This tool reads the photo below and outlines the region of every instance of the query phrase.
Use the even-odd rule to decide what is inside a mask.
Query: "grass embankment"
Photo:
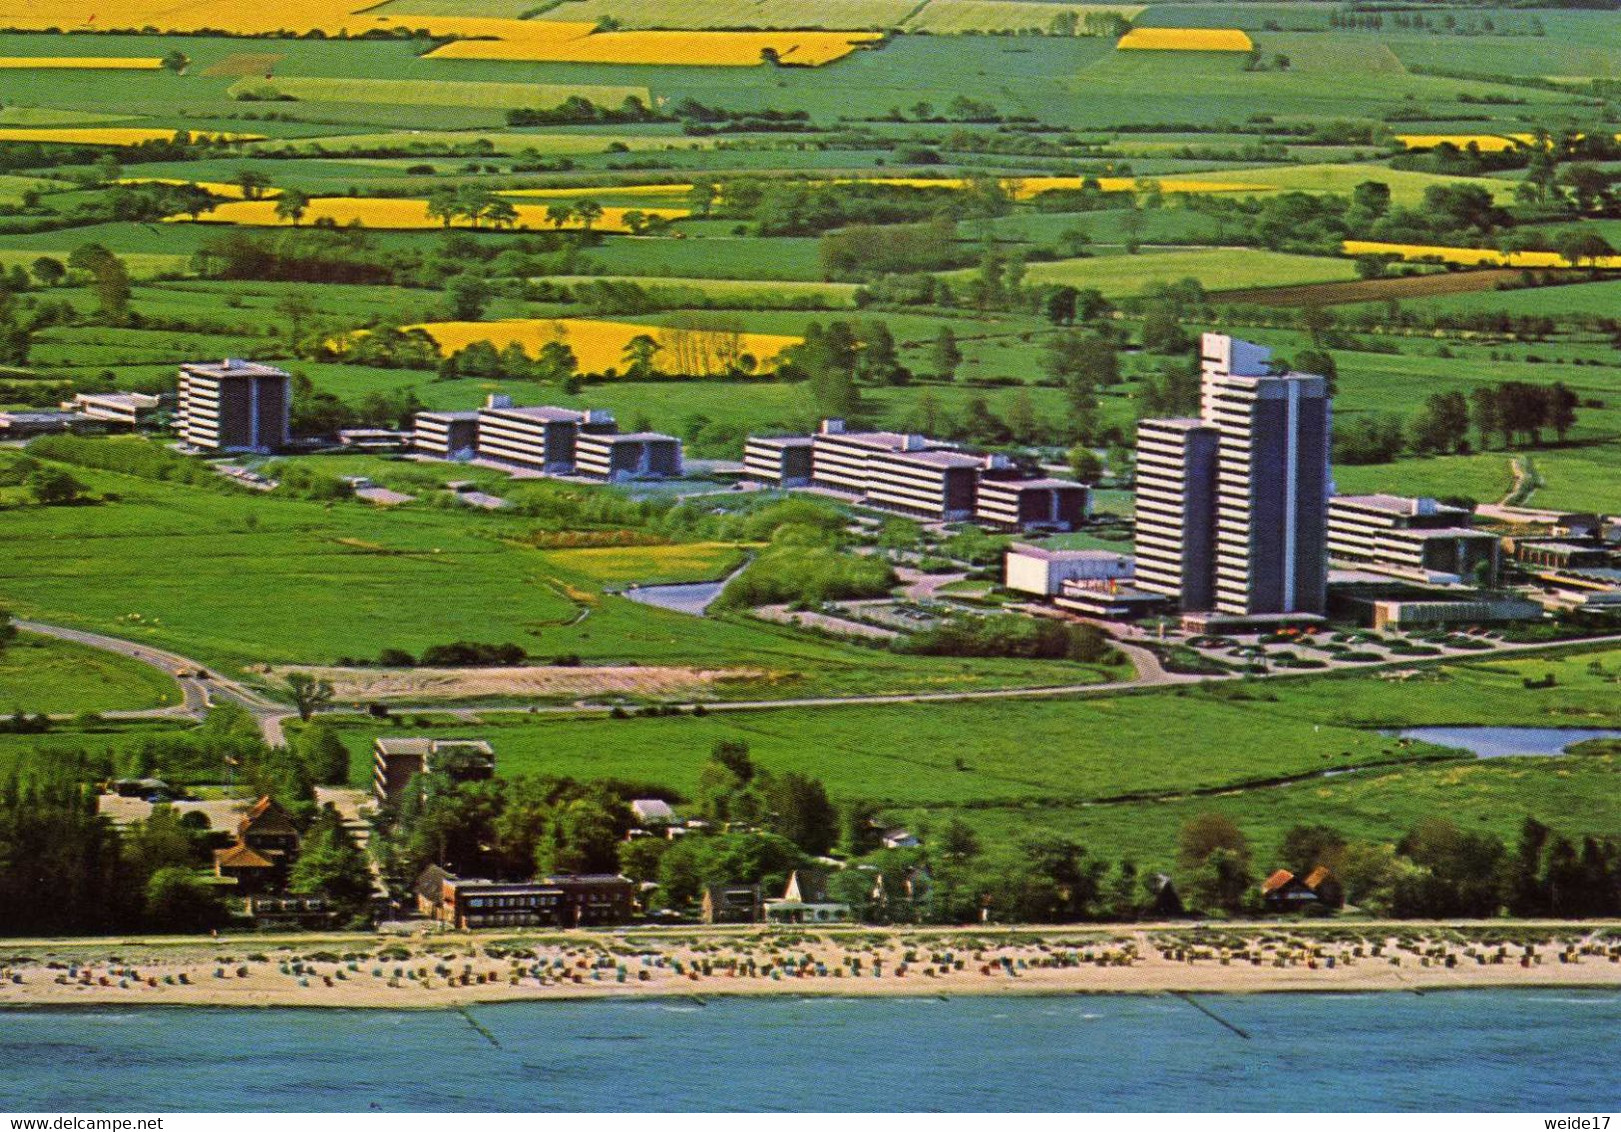
[[[0,712],[59,714],[147,709],[175,705],[181,700],[176,681],[153,667],[100,650],[29,633],[20,633],[14,640],[0,648]]]

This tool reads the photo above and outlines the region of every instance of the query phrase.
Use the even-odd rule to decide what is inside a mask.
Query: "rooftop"
[[[580,443],[586,443],[589,436],[589,442],[608,445],[612,445],[624,442],[631,442],[636,443],[654,441],[676,442],[677,438],[669,435],[655,432],[634,432],[632,433],[602,434],[581,434]]]
[[[233,358],[225,358],[219,363],[183,363],[180,367],[182,371],[202,376],[220,379],[260,377],[289,377],[286,372],[275,366]]]
[[[985,466],[982,458],[959,452],[944,450],[924,450],[922,451],[895,451],[894,458],[910,463],[946,468],[979,468]]]
[[[1053,549],[1015,543],[1009,546],[1008,553],[1041,561],[1058,562],[1101,561],[1113,561],[1130,556],[1117,551],[1098,549]]]
[[[586,420],[586,412],[550,406],[506,407],[496,406],[483,409],[482,413],[492,415],[514,416],[547,422],[568,423],[577,423]]]
[[[1085,485],[1075,481],[1052,478],[1038,478],[1022,480],[1003,480],[985,479],[981,485],[982,490],[989,487],[1007,488],[1016,490],[1035,489],[1047,490],[1058,489],[1083,489]]]
[[[1331,497],[1330,505],[1340,504],[1394,514],[1407,515],[1468,514],[1465,509],[1443,504],[1432,498],[1424,497],[1406,497],[1385,493],[1353,495],[1338,494]]]

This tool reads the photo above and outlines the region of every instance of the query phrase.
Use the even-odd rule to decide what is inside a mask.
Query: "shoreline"
[[[349,940],[189,940],[142,944],[129,941],[42,941],[27,954],[0,955],[0,1010],[122,1006],[372,1009],[455,1009],[508,1002],[761,997],[926,998],[1021,996],[1434,992],[1449,990],[1534,988],[1621,990],[1621,936],[1613,927],[1587,924],[1528,931],[1511,927],[1399,929],[1281,925],[1216,928],[1078,930],[1019,935],[963,929],[946,935],[891,929],[859,933],[765,932],[657,936],[609,935],[355,937]]]

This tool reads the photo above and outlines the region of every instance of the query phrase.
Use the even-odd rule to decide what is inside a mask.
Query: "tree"
[[[365,857],[344,829],[342,817],[334,807],[328,805],[323,807],[302,842],[298,858],[293,864],[289,877],[289,890],[297,894],[323,897],[339,912],[352,916],[364,910],[372,890],[372,878]]]
[[[1183,353],[1192,347],[1192,341],[1183,330],[1177,317],[1177,312],[1171,303],[1153,303],[1146,316],[1143,331],[1143,348],[1150,353],[1169,354]]]
[[[308,319],[316,314],[316,308],[308,294],[302,291],[288,291],[277,298],[272,309],[287,322],[287,340],[290,348],[296,349],[303,338]]]
[[[791,841],[807,853],[820,856],[827,853],[838,840],[838,813],[820,782],[794,771],[769,778],[763,791],[769,811],[770,826],[775,832]]]
[[[1483,451],[1489,448],[1493,434],[1503,429],[1503,420],[1495,388],[1484,386],[1477,386],[1469,395],[1471,419],[1477,434],[1477,448]]]
[[[438,219],[447,230],[455,218],[461,214],[461,200],[455,187],[450,185],[439,185],[429,192],[426,203],[426,213],[429,219]]]
[[[1297,824],[1286,831],[1280,845],[1281,866],[1303,877],[1318,866],[1326,866],[1337,873],[1339,857],[1348,841],[1338,830],[1326,825]]]
[[[488,285],[484,278],[472,272],[464,272],[451,278],[446,286],[452,318],[459,321],[476,321],[481,318],[490,297]]]
[[[890,386],[906,385],[910,380],[912,374],[900,363],[895,340],[886,323],[880,320],[867,320],[862,323],[861,330],[862,343],[857,358],[856,377],[870,384]]]
[[[480,215],[497,229],[511,228],[517,224],[520,215],[516,207],[509,199],[496,195],[483,208]]]
[[[536,867],[544,874],[610,873],[618,872],[620,843],[630,824],[628,812],[619,813],[623,805],[611,804],[609,798],[598,796],[575,799],[556,808],[549,828],[537,849]]]
[[[60,260],[50,256],[38,256],[31,265],[31,271],[34,277],[41,286],[50,287],[60,284],[67,274],[67,269]]]
[[[1043,314],[1054,325],[1068,326],[1073,324],[1077,318],[1079,291],[1070,285],[1060,285],[1048,289],[1043,300]]]
[[[1090,447],[1079,443],[1068,452],[1068,461],[1072,474],[1077,481],[1088,484],[1096,484],[1103,474],[1103,463]]]
[[[1611,176],[1601,166],[1585,163],[1573,163],[1564,167],[1559,177],[1560,182],[1569,190],[1572,199],[1578,210],[1585,212],[1602,211],[1608,208],[1613,199]]]
[[[19,632],[13,622],[13,615],[9,609],[0,608],[0,650],[16,639]]]
[[[86,486],[64,470],[41,466],[36,468],[28,474],[25,485],[34,501],[41,506],[70,506],[84,501]]]
[[[559,230],[572,221],[576,214],[574,207],[565,202],[554,202],[547,205],[545,213],[546,220]]]
[[[288,674],[285,681],[301,721],[308,722],[315,712],[332,701],[335,692],[330,681],[313,677],[307,673],[295,671]]]
[[[189,58],[184,52],[177,50],[171,50],[162,57],[161,64],[164,68],[176,74],[183,73],[190,62]]]
[[[122,260],[99,244],[89,243],[77,248],[70,254],[67,265],[70,269],[84,271],[90,276],[91,286],[97,298],[99,316],[110,322],[120,322],[127,316],[132,289],[128,272]]]
[[[1073,414],[1073,435],[1083,443],[1094,440],[1098,429],[1097,390],[1119,383],[1118,358],[1113,346],[1100,336],[1075,330],[1059,332],[1048,344],[1043,360],[1046,374],[1064,388]]]
[[[310,206],[310,198],[300,190],[288,188],[282,191],[275,204],[275,215],[280,219],[285,220],[294,226],[298,226]]]
[[[215,927],[225,921],[224,911],[211,886],[205,885],[189,868],[165,867],[151,875],[145,890],[146,920],[152,928],[168,933],[192,933]]]
[[[1554,429],[1561,444],[1565,442],[1569,431],[1576,422],[1576,410],[1579,404],[1579,397],[1562,382],[1555,382],[1544,390],[1547,424]]]
[[[941,324],[931,345],[930,362],[932,371],[940,380],[950,381],[955,379],[956,373],[963,360],[963,355],[957,343],[954,332],[949,324]]]
[[[690,210],[705,218],[709,217],[714,206],[720,197],[720,190],[716,184],[707,182],[695,182],[686,195],[687,204]]]
[[[1599,260],[1615,255],[1614,249],[1604,237],[1590,228],[1576,228],[1561,232],[1555,239],[1555,249],[1573,267],[1587,266],[1596,269]]]
[[[590,233],[595,223],[604,216],[604,208],[594,200],[587,198],[576,203],[574,207],[574,214],[579,218],[584,232]]]
[[[1242,906],[1251,883],[1249,846],[1247,838],[1229,818],[1216,813],[1204,813],[1188,820],[1180,830],[1178,846],[1178,864],[1187,880],[1185,888],[1197,905],[1234,912]]]
[[[348,782],[350,757],[347,749],[333,727],[317,720],[305,728],[296,743],[296,753],[312,782],[321,785],[343,785]]]
[[[537,357],[534,371],[538,381],[562,384],[578,372],[578,360],[572,348],[562,339],[555,339],[545,343],[541,348]]]
[[[235,183],[241,188],[244,199],[257,200],[263,197],[266,189],[270,187],[271,181],[268,175],[256,169],[245,168],[238,171],[233,179]]]
[[[654,373],[654,358],[661,347],[655,338],[647,334],[637,334],[628,340],[623,351],[621,359],[625,366],[625,373],[628,378],[635,380],[644,380]]]

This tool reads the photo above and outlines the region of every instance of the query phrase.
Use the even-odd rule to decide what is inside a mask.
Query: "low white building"
[[[1091,549],[1055,550],[1014,543],[1005,554],[1004,584],[1009,589],[1050,598],[1060,594],[1066,582],[1087,582],[1101,584],[1131,580],[1135,574],[1135,562],[1131,556],[1111,551]]]

